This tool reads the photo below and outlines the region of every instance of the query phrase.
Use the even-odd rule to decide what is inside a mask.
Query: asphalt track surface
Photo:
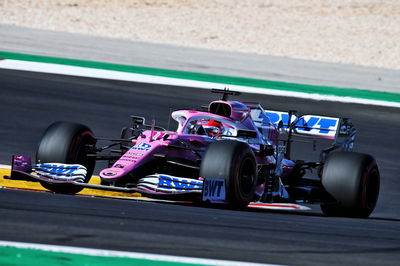
[[[356,147],[356,151],[370,153],[376,157],[382,176],[380,197],[377,208],[369,219],[329,218],[322,215],[318,208],[306,213],[290,213],[259,211],[237,211],[178,205],[83,197],[34,192],[0,190],[0,239],[5,240],[21,241],[177,255],[245,261],[300,265],[340,264],[387,265],[397,265],[400,258],[400,189],[398,156],[400,146],[397,135],[400,130],[400,109],[328,102],[320,102],[288,98],[253,95],[248,94],[239,99],[249,101],[259,101],[265,108],[281,110],[296,109],[303,113],[322,114],[336,116],[351,117],[359,132]],[[0,163],[9,164],[11,154],[34,155],[37,143],[44,129],[52,122],[58,120],[74,121],[86,124],[100,137],[118,137],[120,128],[127,125],[131,114],[154,117],[160,126],[167,126],[169,108],[195,108],[216,98],[207,91],[187,88],[62,76],[6,70],[0,70],[0,148]],[[309,146],[302,145],[295,153],[300,159],[316,157]]]

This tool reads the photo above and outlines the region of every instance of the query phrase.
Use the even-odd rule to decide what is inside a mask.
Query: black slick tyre
[[[88,183],[93,173],[95,165],[95,159],[87,157],[87,145],[91,145],[96,143],[96,140],[92,131],[87,127],[81,124],[68,122],[55,122],[48,127],[41,138],[36,155],[36,159],[37,163],[44,163],[48,162],[74,164],[81,164],[87,168],[87,174],[85,179],[85,183]],[[69,184],[53,184],[45,182],[41,182],[42,186],[56,193],[71,194],[75,194],[82,190],[82,188]]]
[[[350,152],[335,152],[330,155],[324,165],[322,176],[322,183],[323,187],[326,192],[321,203],[321,208],[324,213],[329,216],[357,217],[362,218],[366,218],[371,214],[375,207],[378,199],[380,183],[380,174],[375,160],[372,156],[365,154]]]
[[[240,209],[245,207],[250,203],[254,196],[257,180],[257,175],[255,155],[247,143],[229,140],[223,140],[211,144],[203,157],[200,169],[200,176],[204,178],[216,178],[225,180],[226,190],[226,196],[232,208]]]

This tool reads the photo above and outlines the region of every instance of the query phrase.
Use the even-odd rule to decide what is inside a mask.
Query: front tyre
[[[375,207],[378,199],[380,183],[380,174],[375,160],[372,156],[365,154],[350,152],[335,152],[330,155],[324,165],[322,177],[322,184],[326,192],[324,200],[321,204],[321,208],[324,213],[329,216],[338,216],[366,218],[371,214]]]
[[[88,183],[93,173],[95,165],[95,158],[86,156],[88,155],[87,146],[95,144],[96,140],[92,131],[87,127],[81,124],[68,122],[55,122],[48,127],[44,133],[40,142],[36,155],[36,159],[37,163],[55,163],[78,164],[85,166],[87,169],[87,174],[85,179],[85,183]],[[56,193],[71,194],[75,194],[81,191],[83,188],[75,186],[71,184],[53,184],[45,182],[41,182],[42,186]]]
[[[250,203],[254,196],[257,180],[256,162],[254,153],[247,143],[229,140],[223,140],[211,144],[208,149],[203,158],[200,169],[200,176],[204,178],[211,178],[224,179],[226,187],[226,195],[231,207],[240,209],[245,207]]]

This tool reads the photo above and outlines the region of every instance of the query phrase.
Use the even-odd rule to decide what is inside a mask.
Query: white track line
[[[72,66],[56,64],[35,62],[23,61],[6,59],[4,60],[0,60],[0,68],[27,71],[40,72],[44,73],[68,75],[93,78],[108,79],[126,81],[148,83],[178,86],[193,87],[203,89],[217,88],[222,89],[226,87],[236,91],[287,97],[293,97],[314,100],[332,101],[336,102],[364,104],[400,108],[400,103],[349,97],[343,97],[327,95],[315,94],[269,89],[251,87],[217,83],[190,80],[150,75],[130,73],[108,70]]]
[[[10,165],[6,165],[0,164],[0,168],[7,169],[11,169],[11,166]]]
[[[274,264],[265,264],[245,262],[233,261],[226,260],[206,259],[201,258],[187,257],[164,255],[152,254],[148,253],[130,252],[110,250],[65,246],[51,245],[32,243],[19,242],[5,241],[0,241],[0,247],[11,247],[25,249],[42,250],[40,251],[57,252],[75,254],[86,255],[91,256],[114,257],[119,257],[135,259],[143,259],[147,260],[160,261],[181,263],[185,263],[205,265],[218,265],[222,266],[229,265],[234,266],[245,265],[251,266],[270,265],[272,266]]]

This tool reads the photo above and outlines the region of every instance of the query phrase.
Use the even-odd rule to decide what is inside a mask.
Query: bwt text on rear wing
[[[353,125],[351,120],[347,118],[339,118],[315,115],[304,115],[298,116],[295,111],[284,112],[278,111],[266,110],[265,113],[273,124],[282,131],[290,135],[307,136],[315,138],[318,138],[334,140],[333,146],[330,148],[335,149],[339,148],[349,151],[353,149],[356,134],[356,130]]]
[[[315,115],[305,115],[297,116],[295,111],[284,112],[278,111],[266,110],[265,112],[268,117],[273,124],[277,127],[287,132],[291,129],[293,134],[302,135],[306,135],[319,138],[331,139],[335,139],[339,137],[347,137],[355,133],[355,129],[352,124],[351,120],[346,118],[339,118]]]

